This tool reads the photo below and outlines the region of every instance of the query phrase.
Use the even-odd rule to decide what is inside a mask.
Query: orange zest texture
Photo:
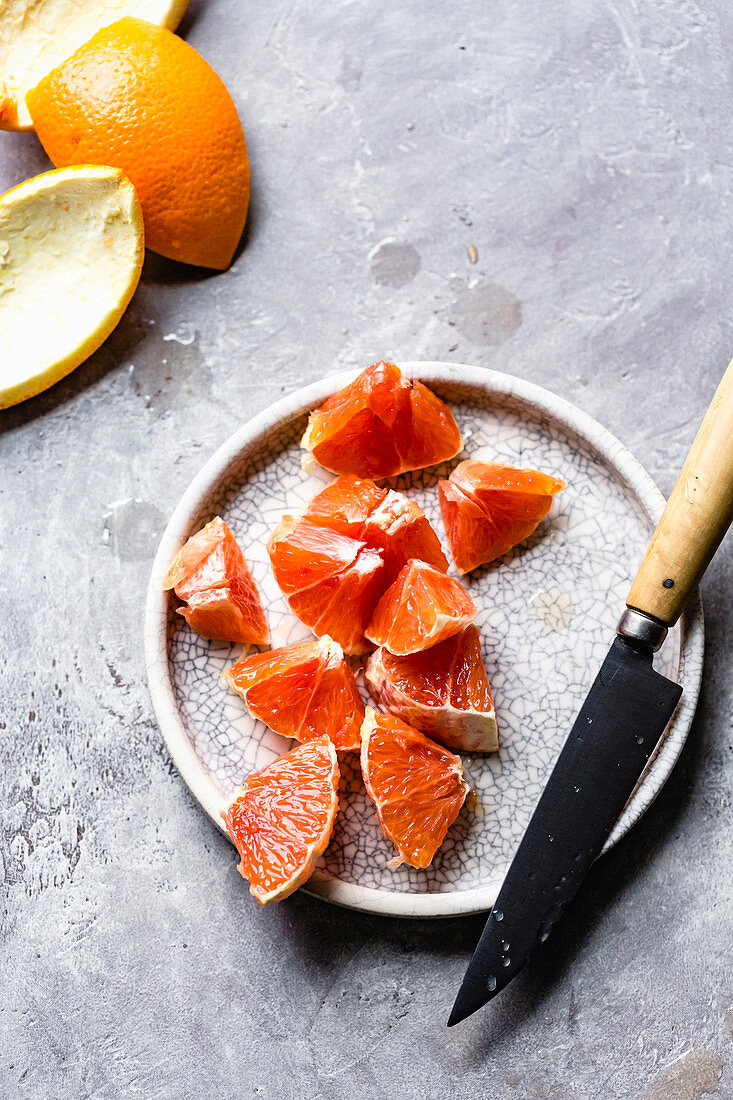
[[[27,93],[26,100],[39,140],[56,167],[78,164],[106,164],[122,170],[134,184],[142,206],[147,247],[175,260],[217,269],[228,268],[243,230],[249,201],[250,173],[244,134],[233,101],[219,76],[191,46],[167,29],[128,16],[100,30]]]

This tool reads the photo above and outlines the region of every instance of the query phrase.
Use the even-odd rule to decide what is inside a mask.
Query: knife
[[[573,898],[617,820],[678,703],[682,688],[652,669],[653,653],[658,650],[718,547],[733,518],[733,367],[730,363],[700,427],[631,588],[617,630],[617,635],[567,738],[514,857],[470,963],[447,1024],[454,1026],[496,996],[528,961]]]

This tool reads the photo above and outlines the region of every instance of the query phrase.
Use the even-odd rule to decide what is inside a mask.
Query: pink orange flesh
[[[337,793],[339,770],[335,748],[326,736],[301,745],[260,771],[249,775],[221,816],[240,856],[239,871],[250,884],[250,892],[261,905],[283,900],[312,875],[318,857],[325,849],[331,836],[338,804]]]
[[[204,637],[266,646],[269,642],[269,633],[260,597],[247,565],[242,551],[228,526],[220,517],[216,517],[186,542],[170,566],[163,583],[164,589],[174,588],[176,595],[187,604],[177,609],[191,628]]]
[[[327,735],[338,751],[358,751],[360,747],[360,730],[364,715],[364,708],[351,667],[345,660],[340,646],[327,636],[317,640],[300,642],[282,648],[240,659],[224,672],[225,681],[243,698],[252,717],[263,721],[277,733],[303,742]]]
[[[454,751],[491,752],[498,750],[498,735],[494,704],[481,653],[479,633],[473,624],[454,636],[422,652],[399,658],[381,647],[370,656],[366,668],[366,677],[372,697],[381,708]]]
[[[460,758],[395,717],[376,713],[368,707],[362,729],[361,767],[366,789],[375,806],[383,833],[395,846],[399,855],[391,866],[404,862],[416,868],[427,868],[464,803],[469,788],[464,779]]]
[[[403,569],[394,583],[383,596],[377,605],[366,632],[367,636],[374,644],[384,646],[395,655],[404,656],[429,648],[457,633],[474,620],[478,611],[470,596],[458,581],[423,562],[412,559]]]
[[[439,483],[441,513],[453,560],[459,572],[466,573],[505,554],[513,547],[529,537],[550,509],[553,496],[565,488],[565,483],[558,478],[532,470],[468,460],[459,464],[452,472],[448,480]]]
[[[332,396],[318,409],[312,412],[301,444],[319,464],[335,473],[380,479],[445,461],[457,454],[462,445],[461,435],[449,408],[421,382],[405,380],[396,364],[382,361],[371,366],[361,373],[356,380]]]
[[[419,505],[400,492],[379,487],[371,480],[343,474],[312,499],[303,516],[308,522],[331,529],[361,541],[371,548],[382,550],[391,582],[411,557],[427,562],[443,572],[447,570],[448,562],[441,548],[439,539]]]

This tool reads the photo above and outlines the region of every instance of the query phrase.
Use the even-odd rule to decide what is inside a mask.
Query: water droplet
[[[489,975],[486,981],[487,989],[492,992],[496,989],[497,985],[497,978],[493,975]]]
[[[502,945],[501,943],[503,953],[504,952],[508,952],[510,945],[508,941],[502,941]]]
[[[592,724],[593,720],[593,718],[589,716],[586,719],[588,725]]]
[[[494,910],[493,915],[496,921],[502,921],[504,917],[503,911],[499,910]]]
[[[578,785],[574,785],[574,787],[573,788],[575,793],[579,793],[580,792],[580,788]]]
[[[543,943],[547,940],[549,936],[549,932],[546,932],[541,935],[539,943]]]
[[[552,843],[554,840],[555,839],[553,835],[549,834],[548,835],[548,841]]]
[[[506,967],[510,965],[511,960],[507,955],[506,957],[502,958],[502,965]]]
[[[636,739],[637,744],[641,745],[645,742],[643,736],[637,736]]]

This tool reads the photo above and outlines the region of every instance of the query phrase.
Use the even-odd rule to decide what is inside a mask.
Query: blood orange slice
[[[497,725],[493,700],[481,653],[479,632],[473,624],[463,631],[423,652],[403,657],[394,656],[382,646],[370,656],[366,668],[366,679],[373,699],[383,709],[451,749],[472,752],[493,752],[499,748]]]
[[[364,633],[373,611],[388,582],[385,565],[381,553],[368,548],[361,542],[305,519],[297,520],[287,515],[270,538],[268,549],[275,577],[295,615],[319,636],[328,634],[348,653],[362,653],[370,648]]]
[[[337,478],[310,501],[303,516],[311,522],[335,530],[352,537],[362,540],[366,522],[371,514],[384,500],[389,490],[380,487],[372,480],[351,475],[342,475]]]
[[[277,733],[306,742],[326,734],[339,751],[358,751],[360,747],[360,730],[364,715],[364,708],[352,670],[344,658],[342,648],[328,636],[318,640],[301,642],[268,652],[242,658],[225,671],[223,675],[230,687],[242,696],[252,717],[262,720]]]
[[[548,512],[555,494],[565,488],[565,481],[534,470],[468,460],[459,464],[452,472],[448,481],[440,481],[439,488],[441,514],[455,565],[460,573],[466,573],[480,565],[491,562],[528,537]]]
[[[354,562],[362,547],[362,542],[318,526],[307,520],[286,515],[270,537],[268,549],[275,578],[283,593],[290,594],[324,581],[337,574]]]
[[[193,630],[205,637],[261,645],[269,644],[269,633],[259,594],[249,571],[242,551],[228,526],[220,517],[216,517],[186,542],[170,566],[163,583],[164,589],[174,588],[176,595],[188,605],[176,608]]]
[[[391,653],[400,656],[416,653],[435,645],[457,633],[474,620],[478,610],[461,583],[423,562],[412,559],[402,570],[394,583],[384,594],[377,605],[366,632],[367,638],[377,645],[385,646]]]
[[[307,880],[313,872],[317,858],[325,849],[331,836],[338,803],[337,792],[339,769],[335,748],[326,736],[307,742],[246,779],[229,806],[221,815],[240,856],[239,872],[250,882],[250,892],[261,905],[284,899]]]
[[[391,490],[367,519],[364,528],[364,538],[370,546],[383,549],[385,561],[392,581],[411,558],[418,559],[443,572],[447,571],[449,563],[442,551],[438,537],[419,505],[399,492]]]
[[[351,566],[317,585],[304,589],[288,598],[289,605],[296,616],[319,636],[328,634],[339,642],[346,654],[366,653],[371,647],[364,633],[375,607],[388,582],[385,565],[380,553],[364,548]]]
[[[396,365],[382,361],[369,367],[352,383],[332,396],[318,409],[312,412],[301,444],[319,464],[335,473],[372,478],[383,478],[442,462],[456,455],[462,446],[460,432],[448,407],[422,383],[405,379]]]
[[[367,791],[375,806],[383,833],[395,846],[399,856],[388,865],[395,867],[404,862],[416,868],[427,868],[463,805],[469,789],[464,779],[461,759],[394,716],[378,714],[368,707],[362,729],[361,766]]]
[[[400,492],[380,488],[372,480],[358,478],[352,475],[342,475],[311,500],[304,515],[309,522],[335,530],[364,542],[369,547],[383,550],[391,583],[410,558],[420,559],[443,571],[447,570],[448,562],[441,548],[439,539],[419,505]]]

